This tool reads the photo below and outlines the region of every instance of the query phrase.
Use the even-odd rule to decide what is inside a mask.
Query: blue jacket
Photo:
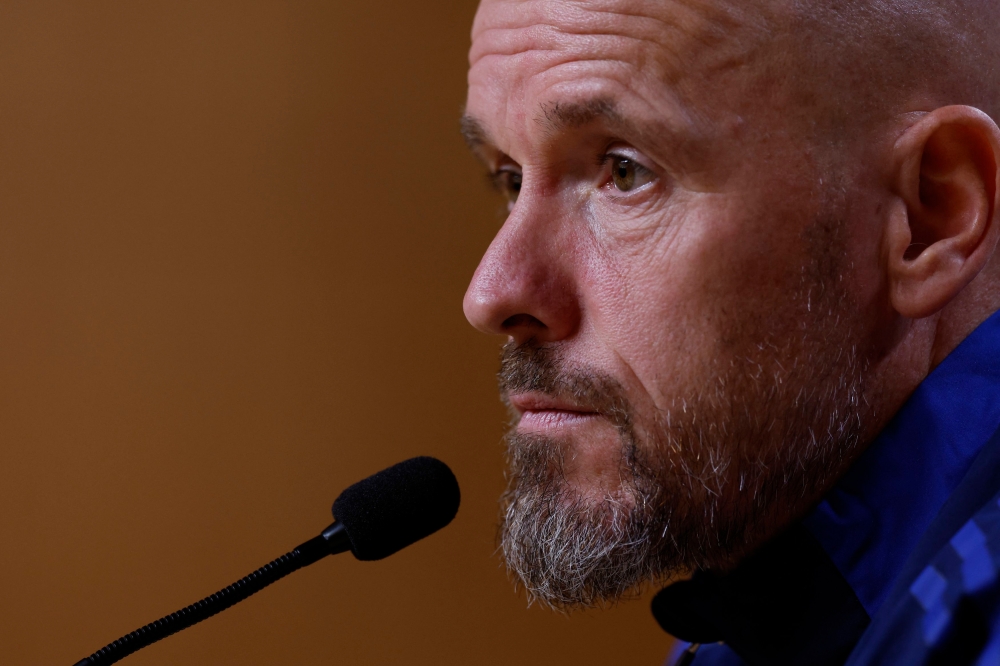
[[[688,581],[665,588],[653,601],[654,616],[667,631],[687,641],[702,643],[693,666],[841,665],[901,664],[1000,665],[1000,349],[1000,312],[983,323],[933,371],[849,471],[806,518],[765,545],[725,577],[701,572]]]

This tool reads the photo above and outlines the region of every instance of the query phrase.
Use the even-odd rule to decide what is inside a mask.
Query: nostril
[[[531,315],[522,313],[511,316],[504,320],[501,326],[505,332],[514,329],[524,328],[539,329],[543,329],[547,328],[545,324],[535,317]]]

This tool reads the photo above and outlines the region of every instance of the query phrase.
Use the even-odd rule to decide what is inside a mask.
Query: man
[[[501,536],[504,557],[531,597],[563,609],[612,602],[647,582],[691,578],[667,587],[653,603],[658,621],[678,637],[698,644],[694,664],[840,664],[899,663],[1000,664],[1000,505],[1000,314],[1000,258],[996,258],[1000,151],[1000,4],[978,0],[579,0],[483,0],[474,22],[464,134],[508,200],[509,215],[472,278],[463,306],[474,327],[506,337],[499,380],[514,419],[508,436],[509,478]]]

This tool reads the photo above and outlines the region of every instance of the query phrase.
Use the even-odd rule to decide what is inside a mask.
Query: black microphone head
[[[456,515],[461,500],[457,480],[447,465],[435,458],[423,456],[403,461],[356,483],[343,491],[333,504],[332,510],[335,520],[343,525],[351,544],[351,551],[359,560],[376,560],[384,558],[446,526]]]

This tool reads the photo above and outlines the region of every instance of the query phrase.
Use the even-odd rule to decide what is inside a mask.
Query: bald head
[[[767,70],[773,77],[789,76],[793,98],[789,108],[812,112],[815,106],[826,111],[818,117],[831,119],[830,128],[850,131],[872,122],[886,122],[897,115],[957,104],[978,107],[995,118],[1000,110],[1000,38],[995,27],[1000,19],[1000,4],[979,0],[847,0],[843,2],[770,2],[777,9],[770,18],[776,46]]]

